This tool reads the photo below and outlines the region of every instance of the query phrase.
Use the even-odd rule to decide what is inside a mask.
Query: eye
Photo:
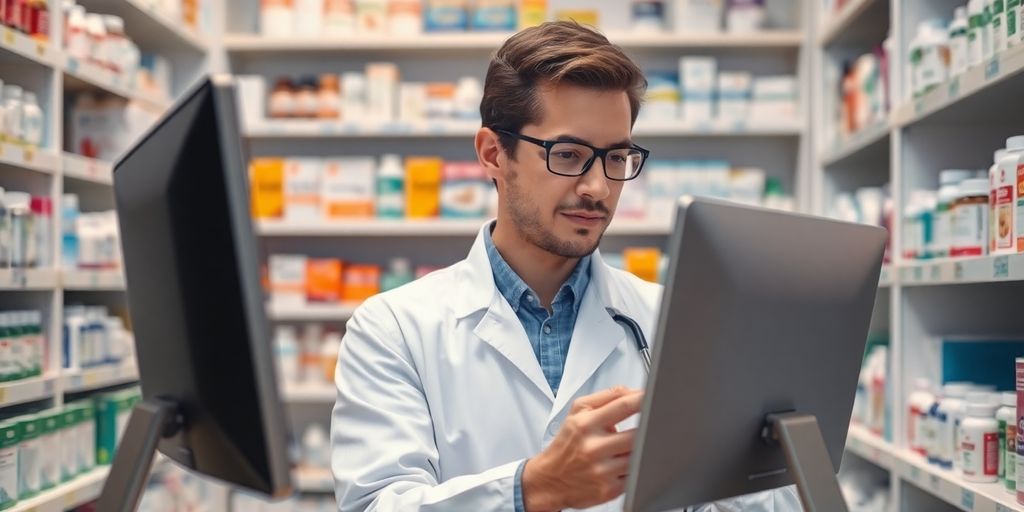
[[[613,162],[618,163],[625,163],[627,159],[625,155],[621,154],[610,154],[609,156]]]
[[[568,150],[558,150],[552,152],[552,156],[558,159],[569,160],[578,158],[578,154],[574,151]]]

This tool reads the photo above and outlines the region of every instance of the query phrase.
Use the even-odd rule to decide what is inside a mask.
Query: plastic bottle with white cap
[[[1024,136],[1015,136],[1007,139],[1005,152],[997,163],[997,172],[993,175],[992,192],[993,212],[996,218],[991,223],[995,231],[993,235],[996,247],[995,254],[1011,254],[1024,251],[1024,196],[1019,188],[1024,184]]]
[[[952,468],[954,459],[959,451],[957,442],[958,428],[963,408],[965,404],[964,399],[970,387],[970,383],[958,382],[951,382],[943,385],[942,392],[942,397],[936,410],[936,416],[938,427],[938,433],[935,445],[938,465],[947,469]]]
[[[908,398],[908,421],[907,442],[912,450],[924,456],[928,455],[928,445],[926,447],[928,412],[935,400],[935,396],[931,391],[931,382],[925,378],[918,378],[914,381],[915,389]]]
[[[978,483],[989,483],[998,481],[999,444],[998,423],[994,416],[997,406],[990,401],[989,393],[969,393],[967,397],[967,417],[962,421],[960,440],[963,463],[962,473],[965,480]]]
[[[981,256],[987,253],[988,243],[988,208],[990,190],[988,179],[971,178],[963,181],[959,186],[952,207],[952,237],[951,256]]]
[[[971,177],[971,171],[962,169],[947,169],[941,171],[939,175],[940,188],[937,197],[935,227],[935,249],[933,253],[933,257],[945,257],[949,256],[952,239],[952,203],[957,191],[959,183]]]
[[[1007,492],[1016,493],[1016,405],[1017,399],[1016,392],[1001,392],[1002,406],[996,412],[996,418],[998,425],[1000,454],[999,458],[998,475]]]

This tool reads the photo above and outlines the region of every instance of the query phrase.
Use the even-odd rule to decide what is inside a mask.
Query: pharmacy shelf
[[[887,9],[888,2],[881,0],[849,0],[824,23],[819,33],[819,42],[820,46],[826,46],[842,39],[844,35],[850,34],[855,26],[866,23],[878,23],[875,18],[867,14],[880,7]]]
[[[92,291],[96,290],[123,291],[125,288],[125,280],[123,274],[120,270],[70,270],[64,269],[61,274],[62,285],[65,290],[76,291]]]
[[[65,75],[65,89],[75,91],[98,89],[113,95],[129,100],[136,100],[162,111],[167,109],[170,105],[170,101],[140,91],[134,90],[125,86],[126,77],[107,69],[102,68],[93,63],[81,61],[71,57],[65,57],[62,67]]]
[[[7,27],[0,27],[0,53],[7,55],[13,55],[44,67],[51,68],[55,67],[55,59],[54,52],[49,43],[35,39]]]
[[[1024,509],[1021,505],[1017,504],[1015,495],[1006,491],[1001,483],[978,484],[965,481],[962,476],[951,470],[942,469],[928,463],[926,459],[918,454],[905,450],[900,450],[893,453],[897,472],[902,479],[956,507],[969,512],[1001,512],[1018,511]]]
[[[680,121],[671,123],[639,121],[632,135],[639,136],[682,137],[700,137],[704,136],[721,137],[800,136],[804,130],[803,123],[798,120],[769,122],[762,120],[723,120],[718,119],[707,122],[688,122]]]
[[[24,145],[7,143],[0,143],[0,166],[8,166],[46,174],[51,174],[55,173],[59,165],[60,159],[55,153]]]
[[[333,476],[330,470],[326,468],[298,467],[293,472],[293,481],[298,492],[313,493],[334,493],[334,483]]]
[[[872,433],[861,425],[851,425],[848,434],[846,446],[847,450],[881,468],[891,471],[894,467],[895,459],[894,455],[895,451],[891,443]]]
[[[113,181],[113,172],[112,165],[107,162],[70,153],[65,152],[62,156],[62,169],[64,177],[104,185],[112,185]]]
[[[283,386],[281,393],[283,400],[288,403],[332,403],[336,400],[337,392],[336,388],[329,384],[320,384],[318,385],[306,384],[301,385]]]
[[[279,321],[343,321],[350,318],[358,307],[359,303],[343,303],[330,305],[326,304],[308,304],[296,307],[272,302],[267,303],[266,308],[268,317],[272,320]]]
[[[432,237],[455,236],[476,236],[486,219],[452,220],[400,220],[354,219],[347,222],[318,222],[304,223],[284,221],[260,221],[257,226],[257,230],[260,235],[268,237],[338,237],[351,236],[374,237]],[[667,235],[672,227],[668,223],[660,222],[622,221],[613,223],[607,230],[606,235],[635,236],[658,236]]]
[[[939,118],[939,120],[960,123],[970,120],[990,121],[997,115],[1016,115],[1016,111],[1008,106],[1017,104],[1020,89],[1024,80],[1024,46],[1018,46],[985,61],[982,65],[973,66],[960,75],[950,78],[929,92],[898,107],[894,112],[894,122],[900,126],[909,126],[927,119]],[[935,116],[940,113],[949,113],[945,116]]]
[[[110,466],[100,466],[67,482],[27,500],[19,501],[13,508],[9,508],[6,512],[63,512],[96,500],[99,496],[110,470]]]
[[[25,291],[48,290],[52,290],[56,288],[58,283],[58,274],[55,270],[47,268],[40,269],[4,269],[0,270],[0,290],[11,291],[25,290]]]
[[[224,39],[225,48],[229,53],[244,54],[304,53],[336,51],[374,51],[393,50],[416,51],[457,50],[474,50],[489,51],[498,47],[513,34],[505,32],[468,32],[413,35],[397,35],[361,36],[357,38],[304,37],[286,38],[271,38],[253,34],[227,34]],[[678,33],[608,33],[608,39],[625,48],[738,48],[754,49],[777,48],[798,49],[804,36],[795,29],[746,33],[710,32]]]
[[[63,384],[63,392],[68,393],[73,393],[120,385],[137,381],[139,377],[137,365],[133,364],[118,364],[114,365],[105,365],[62,374]]]
[[[1024,254],[975,257],[945,258],[901,264],[899,270],[899,283],[904,286],[917,286],[1018,281],[1024,280]]]
[[[413,123],[409,122],[363,123],[331,121],[269,121],[251,125],[246,130],[246,136],[251,139],[326,138],[391,138],[414,137],[418,138],[471,137],[475,135],[480,126],[479,122],[442,121]],[[716,120],[702,123],[668,122],[649,122],[639,121],[633,135],[651,137],[710,136],[715,137],[798,136],[803,133],[803,124],[798,120],[787,122],[775,122],[736,120]]]
[[[890,138],[891,129],[888,122],[874,124],[861,130],[842,141],[837,140],[834,147],[821,156],[821,161],[825,167],[835,167],[855,161],[862,157],[873,155],[885,154]]]
[[[267,121],[249,126],[245,132],[246,136],[253,139],[266,138],[377,138],[400,137],[472,137],[480,127],[480,122],[447,122],[443,121],[418,123],[397,122],[377,123],[357,122],[288,120],[286,121]]]
[[[0,408],[25,403],[38,401],[48,399],[54,396],[57,378],[55,374],[42,376],[10,382],[0,383]]]
[[[209,47],[208,41],[194,30],[187,28],[183,20],[174,20],[155,7],[159,2],[136,0],[82,0],[78,2],[92,12],[117,15],[124,19],[127,35],[144,50],[153,51],[157,50],[163,54],[186,52],[206,54]]]

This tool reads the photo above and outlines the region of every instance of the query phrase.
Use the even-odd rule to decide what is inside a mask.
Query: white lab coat
[[[612,307],[634,318],[647,333],[652,333],[662,288],[606,265],[596,251],[592,258],[590,283],[582,299],[558,394],[553,396],[525,332],[514,311],[495,286],[481,230],[466,260],[364,302],[348,323],[336,371],[337,399],[331,423],[332,465],[339,511],[513,511],[513,479],[519,463],[544,449],[558,431],[574,399],[617,385],[643,389],[646,375],[635,344],[605,310]],[[706,510],[784,512],[800,510],[797,494],[790,488],[711,505]],[[622,498],[588,510],[597,511],[622,510]],[[636,426],[636,416],[619,426]]]

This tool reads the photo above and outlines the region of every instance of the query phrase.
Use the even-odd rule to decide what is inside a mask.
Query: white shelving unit
[[[55,58],[52,45],[47,42],[37,40],[5,26],[0,28],[0,51],[17,56],[27,61],[31,64],[49,68],[54,66]]]
[[[79,195],[82,212],[105,210],[114,208],[111,163],[82,157],[67,150],[72,144],[65,140],[65,121],[71,116],[64,110],[78,92],[88,92],[102,98],[113,97],[140,102],[150,110],[167,108],[171,98],[154,96],[128,86],[122,77],[90,63],[70,59],[62,52],[64,25],[60,2],[50,0],[48,4],[51,23],[50,41],[41,42],[5,27],[0,27],[0,79],[35,92],[44,115],[45,136],[42,147],[34,148],[0,142],[0,187],[51,198],[53,209],[49,266],[42,268],[0,270],[0,310],[42,310],[49,372],[43,377],[0,383],[0,418],[37,409],[63,406],[68,394],[89,393],[111,387],[127,385],[139,379],[135,364],[97,367],[75,372],[62,369],[62,332],[65,303],[102,304],[112,307],[124,306],[124,279],[120,271],[68,271],[61,268],[60,203],[65,192]],[[207,67],[208,41],[179,20],[169,19],[144,0],[77,0],[88,12],[120,15],[125,21],[126,34],[138,44],[142,52],[163,56],[172,64],[171,96],[178,94]],[[8,510],[19,512],[63,512],[97,499],[110,468],[101,466],[66,483],[17,504]]]
[[[1024,510],[999,484],[971,484],[954,472],[930,466],[923,458],[909,451],[902,433],[906,431],[906,399],[916,378],[927,378],[936,383],[944,382],[941,347],[944,339],[1024,339],[1024,324],[1019,316],[1004,322],[998,313],[1001,302],[1018,296],[1024,288],[1024,254],[916,261],[901,257],[903,227],[899,219],[913,189],[938,189],[938,172],[945,168],[983,169],[991,164],[991,153],[1010,136],[1024,133],[1024,122],[1015,120],[1016,111],[1010,108],[1024,83],[1024,48],[1016,47],[950,79],[921,97],[910,98],[906,80],[908,47],[919,22],[930,18],[950,19],[954,8],[966,4],[957,0],[850,0],[834,18],[820,12],[815,57],[819,68],[840,63],[880,45],[887,34],[893,38],[896,54],[888,56],[894,97],[889,119],[871,126],[836,144],[816,139],[814,174],[815,213],[825,213],[832,196],[866,186],[890,184],[894,205],[891,262],[880,279],[879,304],[871,324],[888,330],[893,442],[887,442],[859,427],[851,427],[846,450],[888,472],[893,511],[957,510],[995,512]],[[818,99],[820,114],[814,118],[814,133],[829,133],[831,112],[827,99]],[[824,94],[833,94],[828,84],[818,83]]]
[[[280,321],[342,321],[350,319],[359,305],[358,303],[326,304],[309,304],[297,307],[268,302],[266,306],[267,314],[271,320]]]
[[[381,51],[385,50],[404,51],[470,50],[488,51],[497,48],[512,34],[487,32],[471,33],[441,33],[418,35],[361,36],[357,38],[270,38],[248,34],[227,34],[223,41],[228,52],[265,54],[278,53],[303,53],[329,51]],[[803,43],[803,34],[795,29],[734,34],[723,32],[690,33],[682,34],[611,32],[605,34],[622,47],[631,49],[646,48],[797,48]]]
[[[32,498],[18,502],[13,508],[8,509],[8,511],[21,512],[63,512],[98,499],[110,470],[110,466],[100,466],[65,483],[46,491]]]
[[[79,392],[108,387],[134,382],[138,380],[138,369],[134,362],[124,364],[111,364],[74,371],[68,371],[62,375],[64,392]]]

